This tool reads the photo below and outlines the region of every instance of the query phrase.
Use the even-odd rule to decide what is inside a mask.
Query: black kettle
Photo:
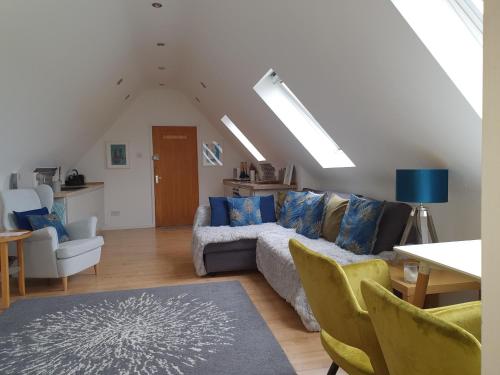
[[[79,173],[76,169],[73,169],[66,179],[65,184],[67,186],[81,186],[85,185],[85,176],[80,174]]]

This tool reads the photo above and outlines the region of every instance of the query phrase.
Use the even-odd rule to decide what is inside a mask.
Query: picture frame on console
[[[291,185],[293,177],[294,165],[293,163],[289,163],[286,168],[285,171],[283,182],[283,184],[287,185]]]

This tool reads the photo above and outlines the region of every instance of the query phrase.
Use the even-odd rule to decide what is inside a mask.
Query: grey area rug
[[[55,374],[59,375],[80,374],[167,374],[171,375],[208,374],[296,374],[286,356],[238,281],[227,282],[212,283],[45,298],[30,299],[18,301],[0,316],[0,374]]]

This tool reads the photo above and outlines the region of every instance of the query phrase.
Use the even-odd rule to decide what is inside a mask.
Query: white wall
[[[84,173],[89,181],[103,181],[105,185],[105,215],[107,228],[149,227],[154,225],[154,208],[152,174],[152,149],[151,130],[152,125],[197,126],[198,130],[199,180],[200,203],[208,203],[208,196],[223,195],[222,179],[232,177],[232,167],[239,166],[239,162],[246,159],[220,134],[181,92],[171,89],[158,89],[143,91],[119,117],[106,133],[102,136],[76,165],[80,173]],[[105,143],[110,141],[117,142],[129,142],[131,169],[106,169]],[[224,159],[224,167],[203,167],[200,155],[200,142],[212,140],[221,141],[223,145]],[[120,211],[120,216],[110,216],[111,211]]]
[[[500,370],[500,358],[499,354],[500,346],[500,275],[498,271],[500,264],[499,229],[500,217],[500,105],[500,4],[497,0],[485,0],[485,16],[484,49],[485,53],[484,80],[483,148],[482,187],[482,282],[483,314],[482,344],[483,356],[483,375],[497,375]]]

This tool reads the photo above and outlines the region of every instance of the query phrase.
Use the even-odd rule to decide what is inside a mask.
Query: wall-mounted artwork
[[[203,166],[223,166],[223,151],[221,143],[214,141],[209,142],[202,142],[202,154]]]
[[[106,148],[107,168],[130,168],[129,162],[128,143],[123,142],[117,143],[119,142],[106,142]]]

